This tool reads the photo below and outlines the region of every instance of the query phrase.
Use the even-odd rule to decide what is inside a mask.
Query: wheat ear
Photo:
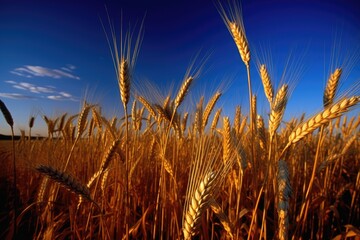
[[[250,58],[250,52],[247,39],[245,33],[244,29],[237,23],[235,22],[229,22],[229,28],[236,45],[240,54],[242,60],[246,66],[249,66]]]
[[[138,96],[137,98],[143,105],[151,115],[152,117],[156,118],[156,113],[154,109],[150,103],[143,97],[142,96]]]
[[[185,112],[182,119],[181,124],[181,131],[183,135],[186,129],[187,123],[187,122],[189,114],[188,112]]]
[[[60,121],[58,125],[57,131],[61,132],[62,131],[64,127],[65,121],[67,114],[68,113],[64,113],[60,118]]]
[[[209,117],[216,103],[221,96],[221,94],[220,92],[216,92],[213,96],[209,101],[205,108],[202,119],[202,127],[204,130],[208,122]]]
[[[50,166],[47,166],[41,165],[37,167],[36,166],[36,170],[43,174],[47,176],[64,187],[68,190],[89,200],[92,201],[91,197],[90,196],[90,191],[88,187],[83,185],[78,181],[68,174],[60,171]]]
[[[96,108],[92,108],[92,117],[94,120],[94,122],[96,126],[98,129],[99,131],[102,127],[102,123],[101,114],[99,111],[98,112]]]
[[[241,57],[247,68],[249,67],[250,56],[250,52],[243,22],[241,8],[237,1],[232,1],[232,5],[229,0],[226,10],[222,5],[219,0],[218,5],[218,10],[225,24],[233,38],[237,47]]]
[[[342,69],[341,68],[337,68],[330,76],[327,82],[326,88],[325,88],[323,96],[323,102],[324,108],[328,107],[329,106],[333,103],[335,96],[339,83],[340,78],[342,73]]]
[[[112,144],[110,145],[105,154],[101,163],[100,168],[101,173],[103,173],[108,167],[113,156],[116,151],[118,144],[119,146],[120,140],[116,139],[118,140],[114,140]]]
[[[43,178],[40,185],[37,196],[37,203],[40,204],[44,201],[44,196],[46,191],[47,185],[49,178],[47,177],[43,177]]]
[[[241,122],[241,108],[240,106],[236,106],[234,118],[234,121],[233,126],[236,134],[238,134]]]
[[[274,90],[273,87],[269,74],[265,65],[261,65],[260,68],[260,76],[264,89],[265,96],[266,96],[270,104],[271,105],[273,101]]]
[[[78,119],[77,126],[77,134],[76,138],[79,139],[82,135],[85,130],[86,123],[88,115],[90,110],[93,106],[91,105],[89,105],[85,102],[81,112]]]
[[[257,115],[256,123],[257,129],[257,133],[260,141],[259,142],[260,146],[264,151],[266,148],[266,134],[265,130],[264,121],[261,115]]]
[[[215,213],[218,218],[223,226],[226,232],[227,232],[231,239],[233,239],[232,228],[233,228],[228,217],[226,216],[221,207],[216,201],[216,200],[212,198],[209,202],[210,207],[214,213]]]
[[[13,127],[14,123],[12,116],[10,112],[3,101],[1,99],[0,101],[0,109],[6,121],[10,127]]]
[[[359,103],[360,99],[360,96],[354,96],[349,98],[345,98],[340,100],[331,106],[322,111],[302,124],[294,130],[292,132],[289,137],[288,141],[288,145],[295,143],[299,141],[307,135],[311,133],[316,129],[324,124],[328,123],[331,120],[342,115],[342,114],[346,112],[352,107]]]
[[[32,116],[29,120],[29,128],[31,129],[34,125],[35,117]]]
[[[271,112],[269,118],[269,129],[270,137],[274,136],[274,135],[280,124],[283,117],[288,97],[288,85],[284,84],[278,91],[273,102]]]
[[[160,157],[165,170],[166,170],[173,180],[175,181],[174,172],[173,168],[171,164],[166,158],[163,154],[160,154]]]
[[[223,122],[224,122],[223,131],[223,158],[224,164],[226,164],[230,158],[232,153],[232,147],[231,130],[230,121],[228,117],[224,117]]]
[[[191,84],[194,79],[194,78],[190,76],[191,77],[186,78],[182,84],[182,85],[177,94],[174,101],[174,112],[177,109],[184,99],[189,89]]]
[[[118,82],[120,91],[121,99],[124,105],[125,107],[129,101],[130,93],[130,71],[129,67],[128,62],[126,59],[122,58],[119,64],[119,71]]]
[[[212,195],[211,193],[215,184],[214,183],[217,175],[213,172],[209,172],[200,183],[198,187],[195,191],[190,200],[187,207],[187,211],[185,216],[183,229],[184,239],[188,240],[198,232],[200,222],[200,218],[208,206],[208,201],[211,199]]]
[[[214,132],[217,126],[218,121],[222,110],[221,108],[217,110],[214,115],[213,120],[211,124],[211,131],[213,131]]]

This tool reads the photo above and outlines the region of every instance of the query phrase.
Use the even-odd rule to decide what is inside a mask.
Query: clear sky
[[[158,88],[160,93],[164,96],[177,90],[189,65],[198,53],[198,64],[202,58],[207,57],[202,71],[182,109],[190,111],[202,94],[207,99],[219,88],[225,92],[217,106],[224,108],[224,114],[232,116],[236,105],[240,105],[247,115],[248,99],[246,73],[234,43],[217,10],[213,0],[162,1],[158,0],[146,1],[131,0],[109,1],[34,1],[0,0],[0,99],[5,102],[12,114],[15,122],[15,130],[27,129],[29,116],[36,115],[34,134],[41,133],[45,125],[41,116],[56,117],[66,112],[73,114],[80,110],[81,102],[85,97],[89,102],[101,104],[105,116],[122,115],[122,109],[110,51],[101,22],[102,21],[109,34],[106,7],[119,37],[122,14],[123,30],[127,30],[129,25],[136,31],[145,15],[144,27],[145,31],[135,70],[132,88],[133,94],[140,92],[151,99],[150,88],[145,87],[150,83]],[[327,77],[334,68],[343,66],[344,72],[340,93],[344,93],[360,81],[359,47],[360,39],[360,4],[358,0],[330,0],[326,1],[310,0],[242,0],[242,6],[244,23],[252,55],[251,69],[254,93],[258,95],[258,111],[265,116],[268,112],[268,107],[257,71],[258,63],[265,63],[271,66],[270,73],[276,87],[283,81],[290,81],[294,87],[286,111],[286,118],[297,117],[303,113],[312,114],[322,109],[322,94]],[[10,133],[3,117],[0,117],[0,134]],[[288,58],[292,64],[286,68],[288,73],[284,79],[280,80]],[[228,1],[221,1],[225,6]],[[352,92],[359,93],[359,88]],[[357,107],[355,114],[360,113]]]

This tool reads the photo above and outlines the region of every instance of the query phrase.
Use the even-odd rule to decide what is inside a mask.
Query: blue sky
[[[36,115],[34,134],[43,134],[44,122],[40,116],[56,117],[65,112],[72,114],[79,112],[83,98],[91,102],[100,104],[106,117],[123,114],[110,52],[101,21],[109,34],[105,5],[119,37],[122,18],[124,32],[129,26],[136,32],[145,15],[144,27],[145,31],[134,74],[132,93],[140,92],[153,101],[157,100],[147,86],[149,82],[156,87],[164,97],[171,91],[175,92],[181,83],[185,72],[196,55],[195,67],[200,64],[203,57],[207,58],[202,72],[193,87],[181,110],[190,112],[202,94],[207,100],[219,88],[225,92],[217,107],[223,107],[224,114],[232,116],[236,105],[240,105],[247,114],[248,102],[246,72],[235,45],[218,12],[213,1],[200,0],[184,1],[99,1],[12,1],[0,0],[0,98],[5,102],[12,114],[15,122],[15,130],[26,129],[30,115]],[[252,55],[251,70],[254,93],[258,95],[258,111],[265,116],[269,111],[257,70],[258,63],[265,63],[271,67],[269,72],[276,87],[283,81],[290,81],[293,89],[285,115],[286,119],[299,116],[305,111],[308,116],[322,109],[322,95],[327,76],[337,67],[343,66],[344,71],[340,93],[344,93],[360,81],[359,47],[360,37],[360,6],[357,0],[330,0],[326,1],[310,0],[242,0],[244,23]],[[0,120],[0,134],[10,133],[4,120]],[[288,58],[291,63],[286,69],[285,79],[281,77]],[[359,87],[352,92],[359,93]],[[359,114],[358,108],[352,113]]]

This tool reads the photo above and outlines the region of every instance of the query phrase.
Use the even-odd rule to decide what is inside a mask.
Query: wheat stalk
[[[226,231],[232,240],[234,238],[232,232],[232,225],[229,219],[225,214],[223,210],[220,205],[216,202],[216,200],[212,198],[212,199],[209,200],[209,203],[210,207],[212,210],[216,215],[220,221]]]
[[[307,135],[311,133],[316,129],[324,124],[328,123],[331,120],[340,116],[347,111],[352,107],[359,103],[360,99],[360,96],[354,96],[349,98],[345,98],[340,100],[331,106],[327,108],[313,117],[309,119],[294,130],[292,132],[289,137],[288,142],[288,146],[299,141]]]
[[[278,214],[278,236],[279,240],[284,240],[288,239],[289,216],[288,209],[289,211],[289,199],[292,191],[291,188],[290,184],[289,173],[287,164],[284,160],[280,160],[278,163],[278,174],[277,178],[278,192],[278,210],[277,208]]]
[[[256,126],[256,121],[255,117],[257,116],[257,99],[256,95],[252,95],[251,102],[251,109],[252,113],[251,111],[252,120],[255,122],[253,122],[253,126]],[[256,127],[254,127],[253,130],[256,135]]]
[[[11,129],[11,137],[12,147],[13,167],[13,194],[13,209],[14,207],[13,216],[13,235],[14,237],[17,232],[17,226],[16,222],[17,214],[17,199],[18,195],[17,190],[17,173],[16,166],[15,147],[14,134],[14,130],[13,125],[14,127],[14,122],[12,116],[10,112],[3,101],[0,98],[0,109],[6,121],[7,122]]]

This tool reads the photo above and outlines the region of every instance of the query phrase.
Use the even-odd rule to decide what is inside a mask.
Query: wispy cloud
[[[37,95],[27,95],[15,93],[0,93],[0,96],[7,98],[18,99],[35,99],[42,98],[54,100],[64,100],[77,101],[77,98],[75,97],[71,94],[67,92],[63,91],[59,91],[53,86],[39,86],[31,83],[25,82],[18,82],[10,80],[9,81],[5,81],[6,83],[11,84],[13,88]]]
[[[0,93],[0,97],[14,99],[36,99],[36,97],[22,94],[14,93]]]
[[[26,65],[27,66],[20,67],[13,70],[10,72],[16,75],[28,78],[37,77],[48,77],[57,79],[64,78],[69,78],[73,79],[80,80],[80,77],[75,75],[73,71],[76,67],[72,65],[67,65],[67,66],[60,69],[53,69],[40,66],[36,66]]]
[[[64,92],[60,92],[56,95],[51,95],[47,96],[47,99],[56,100],[66,100],[77,101],[71,94]]]
[[[67,64],[66,67],[62,67],[61,69],[68,72],[71,72],[77,68],[73,65],[69,64]]]
[[[33,93],[53,93],[55,88],[56,87],[48,86],[44,86],[46,87],[41,86],[37,86],[33,84],[25,82],[21,82],[19,83],[12,81],[5,81],[8,83],[12,84],[13,87],[19,89],[32,92]]]

